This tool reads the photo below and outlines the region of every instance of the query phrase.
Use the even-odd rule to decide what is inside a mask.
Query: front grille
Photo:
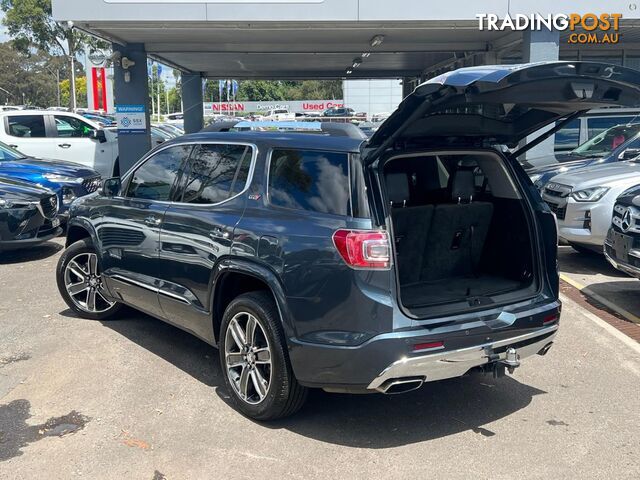
[[[570,186],[565,185],[551,182],[546,185],[544,192],[547,196],[563,198],[568,196],[571,193],[572,189]]]
[[[562,197],[564,193],[556,191],[547,189],[545,189],[545,193],[550,196],[557,197]]]
[[[555,214],[558,220],[564,220],[566,215],[566,206],[562,207],[556,204],[550,202],[546,202],[552,212]]]
[[[640,233],[640,210],[631,206],[627,206],[616,203],[613,210],[612,223],[618,230],[627,233]]]
[[[47,219],[54,219],[58,212],[58,198],[55,194],[44,198],[40,201],[39,205],[39,209],[42,215]]]
[[[83,181],[82,184],[83,188],[89,193],[92,193],[96,191],[100,188],[101,184],[101,177],[97,176],[97,177],[88,178]]]

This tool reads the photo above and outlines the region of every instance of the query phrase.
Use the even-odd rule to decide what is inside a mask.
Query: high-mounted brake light
[[[337,230],[333,235],[333,241],[336,248],[346,263],[352,268],[365,269],[390,269],[390,254],[391,250],[388,233],[386,231],[374,230]]]

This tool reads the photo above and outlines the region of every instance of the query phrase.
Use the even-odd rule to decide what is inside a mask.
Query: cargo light
[[[376,269],[385,270],[390,268],[390,252],[391,250],[388,232],[380,230],[350,230],[342,229],[336,231],[333,235],[333,240],[335,247],[345,262],[351,267],[357,269]]]

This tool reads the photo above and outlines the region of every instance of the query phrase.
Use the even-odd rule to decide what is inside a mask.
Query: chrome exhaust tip
[[[544,346],[541,350],[536,353],[541,356],[545,356],[553,344],[553,342],[550,342]]]
[[[397,394],[406,393],[417,389],[421,387],[424,383],[424,378],[420,377],[409,377],[407,378],[393,379],[386,382],[377,389],[382,393],[387,394]]]

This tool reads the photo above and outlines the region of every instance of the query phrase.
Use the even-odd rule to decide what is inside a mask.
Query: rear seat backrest
[[[424,252],[424,247],[432,221],[434,209],[433,205],[417,206],[410,206],[410,197],[409,178],[406,173],[394,173],[386,175],[387,195],[390,201],[398,271],[401,286],[419,281],[420,269]]]
[[[476,274],[475,270],[480,261],[493,213],[493,204],[488,202],[474,202],[473,197],[475,190],[473,169],[460,169],[454,173],[452,188],[452,204],[442,204],[436,205],[431,228],[425,246],[420,277],[420,281],[425,281]]]

